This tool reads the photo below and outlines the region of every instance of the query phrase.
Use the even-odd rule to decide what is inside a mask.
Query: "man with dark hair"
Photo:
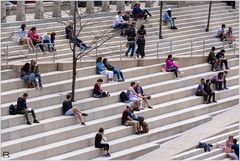
[[[27,124],[30,125],[31,125],[31,122],[30,122],[28,113],[31,113],[34,120],[33,123],[39,123],[39,122],[36,118],[36,116],[34,110],[32,108],[28,108],[27,106],[26,99],[28,98],[28,94],[26,93],[24,93],[23,96],[18,98],[17,105],[17,114],[24,114],[27,121]]]
[[[204,98],[204,103],[207,104],[208,95],[204,90],[205,81],[202,77],[201,81],[200,85],[199,83],[196,93],[196,96],[203,96]]]
[[[81,112],[78,108],[78,107],[72,105],[72,94],[70,93],[69,92],[66,96],[66,100],[64,101],[62,106],[63,114],[63,115],[70,116],[77,116],[81,122],[82,125],[86,125],[82,117],[83,116],[88,116],[88,114],[84,113]]]
[[[207,79],[205,84],[204,85],[204,90],[208,95],[208,103],[211,103],[211,96],[212,98],[212,102],[216,102],[214,103],[218,102],[215,100],[215,92],[212,91],[211,87],[211,83],[209,79]]]
[[[235,144],[231,147],[232,152],[228,153],[228,156],[233,159],[235,160],[239,160],[239,144],[237,144],[237,139],[233,139],[233,143]]]
[[[136,32],[135,28],[136,24],[135,22],[132,22],[128,29],[127,29],[125,33],[126,33],[128,42],[127,43],[128,49],[125,54],[127,57],[129,52],[131,49],[131,55],[129,56],[133,57],[135,50],[135,44]]]
[[[223,49],[218,53],[217,53],[216,57],[220,63],[220,69],[223,70],[223,64],[225,64],[225,68],[227,69],[231,69],[228,67],[228,61],[226,57],[225,56],[225,50]]]
[[[222,42],[224,40],[226,36],[225,31],[226,25],[225,24],[221,24],[223,25],[218,29],[217,33],[217,37],[221,39]]]
[[[210,64],[211,64],[211,70],[213,71],[217,70],[215,71],[221,70],[217,68],[219,68],[218,61],[217,57],[216,59],[215,51],[215,47],[212,47],[212,48],[208,56],[207,62]]]
[[[109,144],[105,143],[101,143],[104,141],[106,142],[107,141],[105,137],[103,137],[104,133],[104,129],[102,128],[101,127],[95,137],[95,148],[103,148],[105,153],[103,156],[106,157],[111,157],[111,155],[109,153]]]
[[[101,89],[101,85],[103,81],[102,79],[98,79],[94,86],[93,92],[93,96],[97,98],[108,97],[110,96],[110,93],[107,91],[105,91]]]
[[[123,36],[123,28],[124,28],[128,27],[128,23],[126,20],[125,22],[122,16],[122,12],[120,11],[118,11],[118,15],[115,16],[113,22],[113,28],[120,28],[121,30],[121,36]]]

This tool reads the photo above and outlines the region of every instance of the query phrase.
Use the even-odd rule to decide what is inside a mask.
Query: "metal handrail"
[[[39,46],[40,45],[50,45],[48,44],[53,45],[55,44],[53,43],[37,43],[36,46],[36,50]],[[54,51],[50,51],[50,53],[53,53],[53,63],[55,63],[55,49]],[[37,49],[36,51],[36,63],[38,58],[37,55]]]

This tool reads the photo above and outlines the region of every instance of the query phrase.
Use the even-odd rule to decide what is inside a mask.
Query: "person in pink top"
[[[174,72],[177,79],[179,77],[178,74],[179,73],[181,73],[178,68],[178,66],[173,62],[172,55],[168,55],[168,57],[166,61],[165,68],[167,72]]]
[[[42,39],[41,36],[39,36],[36,32],[36,27],[32,27],[28,33],[28,38],[29,36],[32,41],[34,45],[37,45],[37,43],[40,48],[43,53],[44,51],[44,49],[42,44],[40,43],[42,43]]]

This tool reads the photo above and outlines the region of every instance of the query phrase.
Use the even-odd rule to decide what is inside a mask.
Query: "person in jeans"
[[[133,120],[129,115],[130,112],[133,111],[134,104],[133,103],[129,103],[124,111],[123,110],[122,117],[122,125],[131,126],[133,126],[135,131],[135,134],[140,134],[141,132],[141,128],[139,122],[140,121]]]
[[[204,89],[205,81],[202,77],[201,82],[198,86],[196,93],[196,96],[203,96],[204,98],[204,103],[207,104],[208,102],[207,103],[208,99],[208,94],[207,94],[205,90],[204,92]]]
[[[27,121],[28,126],[29,125],[31,125],[31,122],[30,122],[28,113],[31,113],[33,118],[33,123],[39,123],[39,122],[36,118],[36,116],[34,110],[31,108],[27,107],[27,105],[26,101],[28,97],[28,94],[26,93],[24,93],[22,97],[18,98],[17,105],[17,114],[24,114],[25,117]]]
[[[225,39],[226,35],[225,30],[226,26],[227,25],[223,24],[222,25],[217,31],[217,38],[220,38],[221,42],[222,41]]]
[[[172,16],[171,8],[168,8],[166,12],[164,13],[163,17],[163,21],[166,25],[169,21],[170,22],[171,28],[172,29],[177,29],[177,28],[175,24],[175,19],[177,18],[173,17]]]
[[[42,37],[38,34],[36,32],[36,27],[32,27],[28,33],[28,38],[29,36],[35,46],[38,44],[38,45],[43,53],[44,51],[44,49],[42,43]]]
[[[111,157],[111,155],[109,153],[109,144],[106,143],[102,143],[107,141],[105,137],[103,136],[104,134],[104,129],[102,128],[101,127],[95,137],[95,148],[99,148],[102,149],[102,147],[105,153],[103,156],[106,157]]]
[[[93,96],[97,98],[108,97],[110,96],[109,92],[105,91],[101,89],[101,85],[103,81],[102,79],[98,79],[94,86],[93,92]]]
[[[83,120],[82,116],[89,116],[85,113],[82,113],[78,108],[78,107],[72,105],[72,94],[68,93],[66,96],[66,100],[63,102],[62,107],[63,115],[70,116],[77,116],[79,119],[82,125],[86,125],[84,119]]]
[[[145,37],[146,33],[145,26],[143,25],[141,25],[139,30],[137,32],[137,38],[138,36],[137,43],[138,47],[136,51],[136,52],[138,59],[140,54],[142,59],[143,58],[145,57]]]
[[[220,73],[214,74],[210,79],[212,84],[213,82],[216,86],[216,90],[223,90],[222,85],[222,84],[224,81],[224,72],[218,72]]]
[[[140,81],[137,81],[136,84],[135,89],[134,87],[135,92],[142,96],[143,97],[143,101],[147,104],[148,108],[153,109],[153,107],[151,107],[148,101],[147,100],[147,99],[151,99],[151,97],[146,95],[143,90],[140,84]]]
[[[32,85],[37,89],[38,89],[38,85],[36,80],[35,78],[35,74],[32,72],[31,71],[30,63],[25,63],[25,65],[21,68],[20,75],[20,79],[24,79],[22,80],[26,81],[27,85],[27,87],[30,87]]]
[[[133,57],[135,50],[135,43],[136,33],[135,29],[136,23],[134,22],[132,22],[128,29],[127,29],[125,33],[126,33],[127,37],[127,41],[128,49],[125,54],[127,57],[128,55],[128,54],[130,51],[131,49],[131,55],[129,56]]]
[[[115,67],[114,67],[110,64],[109,63],[107,59],[108,58],[104,58],[103,60],[103,64],[104,64],[107,70],[112,71],[113,71],[114,75],[117,75],[118,81],[119,82],[120,82],[124,81],[124,77],[122,71],[119,69]]]
[[[237,139],[233,139],[233,143],[235,144],[231,147],[231,151],[232,152],[228,153],[228,156],[234,160],[239,160],[239,144],[237,144]]]
[[[36,61],[32,59],[31,62],[30,67],[31,73],[34,73],[35,75],[35,79],[38,78],[38,84],[41,89],[42,89],[43,85],[42,87],[42,81],[38,66],[37,65]]]
[[[232,27],[229,27],[229,28],[226,33],[225,41],[229,41],[228,42],[230,46],[231,48],[234,41],[235,41],[235,37],[233,36],[233,32]]]
[[[219,68],[218,59],[216,58],[215,51],[215,47],[212,47],[212,48],[208,56],[207,62],[210,64],[211,64],[211,71],[216,71],[221,70]]]
[[[178,68],[178,67],[173,61],[172,55],[168,55],[168,57],[165,62],[166,62],[165,68],[167,72],[174,72],[177,79],[179,77],[178,74],[179,73],[181,73]]]
[[[98,57],[96,61],[96,66],[97,74],[107,75],[108,77],[108,82],[111,83],[113,82],[113,74],[114,76],[113,71],[107,70],[103,62],[102,61],[102,57]]]
[[[122,16],[122,12],[120,11],[118,11],[118,15],[115,16],[113,22],[112,26],[114,27],[112,28],[120,28],[121,30],[121,36],[123,36],[123,29],[128,27],[128,21],[124,21],[123,17]]]
[[[135,82],[131,82],[131,86],[129,88],[127,93],[129,98],[129,101],[134,103],[135,104],[137,108],[135,109],[134,110],[140,111],[138,110],[143,109],[142,105],[142,101],[144,97],[135,92],[134,87],[135,89],[136,84]]]
[[[211,99],[212,97],[212,102],[216,102],[214,103],[218,102],[215,100],[215,92],[212,91],[211,87],[211,83],[209,79],[207,79],[205,84],[204,85],[204,90],[208,95],[208,103],[211,103]]]
[[[216,57],[220,63],[220,69],[223,70],[223,64],[225,64],[225,68],[227,69],[231,69],[228,67],[228,61],[226,57],[225,56],[225,51],[223,48],[221,51],[216,54]]]
[[[65,29],[66,39],[69,39],[70,41],[70,43],[74,43],[75,42],[77,47],[79,47],[81,49],[87,50],[86,49],[91,47],[89,46],[88,46],[81,40],[76,36],[74,38],[73,33],[73,23],[69,23],[69,24]]]
[[[135,22],[136,21],[138,20],[136,19],[140,19],[144,18],[144,20],[148,20],[147,19],[148,14],[150,17],[152,16],[149,12],[148,10],[144,9],[144,10],[140,8],[140,3],[136,3],[134,6],[133,11],[132,9],[132,14]]]

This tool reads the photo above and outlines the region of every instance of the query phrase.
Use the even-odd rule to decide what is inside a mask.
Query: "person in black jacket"
[[[25,63],[25,65],[21,68],[20,75],[20,79],[23,79],[27,84],[28,87],[28,84],[33,84],[34,87],[38,89],[38,85],[37,82],[35,78],[35,74],[31,71],[31,67],[30,63]]]
[[[211,103],[211,96],[212,98],[212,102],[216,102],[214,103],[218,102],[215,100],[215,92],[212,91],[211,87],[211,83],[209,79],[207,79],[205,84],[204,85],[204,90],[208,95],[208,102],[206,103]]]
[[[62,107],[63,115],[70,116],[77,116],[81,122],[82,125],[86,125],[82,117],[80,116],[89,116],[85,113],[81,113],[81,111],[77,108],[79,107],[72,106],[72,93],[71,95],[70,93],[66,95],[66,99],[63,103]]]
[[[223,49],[218,53],[217,53],[216,57],[220,63],[220,67],[222,71],[223,69],[223,64],[225,64],[225,68],[227,69],[231,69],[228,67],[228,61],[226,57],[225,56],[225,50]]]
[[[95,148],[103,148],[105,153],[103,156],[106,157],[111,157],[111,155],[109,153],[109,144],[105,143],[102,142],[107,140],[105,139],[107,138],[103,137],[104,133],[104,129],[102,128],[101,127],[95,137]]]
[[[129,56],[133,57],[135,50],[135,40],[136,34],[135,27],[136,23],[134,22],[132,22],[130,26],[129,24],[129,28],[125,31],[125,33],[127,36],[128,43],[127,41],[128,48],[127,52],[125,54],[127,57],[129,52],[131,49],[131,55]]]
[[[107,58],[104,58],[103,61],[104,64],[107,69],[108,70],[113,71],[114,75],[117,75],[119,83],[120,82],[125,81],[124,78],[123,74],[121,70],[115,67],[114,67],[110,64],[108,62]]]
[[[20,114],[24,114],[27,121],[27,124],[30,125],[31,125],[31,122],[30,122],[28,113],[31,113],[34,120],[33,123],[39,123],[39,122],[36,118],[36,116],[34,110],[32,108],[28,108],[27,106],[26,99],[28,98],[28,94],[26,93],[24,93],[22,97],[18,98],[17,105],[17,112],[15,113]]]
[[[74,38],[73,33],[73,24],[72,23],[68,23],[70,24],[65,28],[66,38],[66,39],[70,39],[70,42],[74,43],[72,42],[76,41],[76,45],[81,49],[85,49],[90,48],[90,47],[83,43],[83,41],[79,39],[79,38],[75,36]]]

